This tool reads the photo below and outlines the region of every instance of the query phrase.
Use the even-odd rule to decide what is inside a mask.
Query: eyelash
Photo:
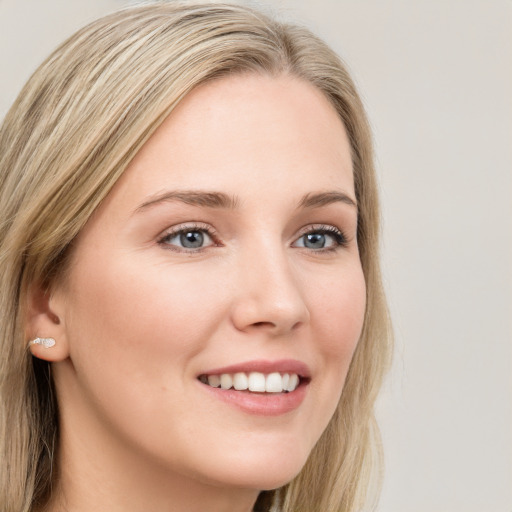
[[[222,246],[217,233],[211,226],[194,223],[195,224],[182,225],[167,232],[157,240],[158,244],[163,246],[167,249],[178,252],[193,253],[203,252],[213,246],[218,247]],[[315,249],[311,249],[300,245],[299,248],[309,250],[316,253],[323,253],[334,252],[340,248],[347,247],[349,241],[343,232],[339,229],[331,225],[311,225],[303,229],[298,237],[294,242],[294,244],[308,235],[313,234],[327,235],[333,238],[333,242],[332,246]],[[191,232],[205,233],[212,241],[211,245],[195,248],[180,247],[169,243],[172,238]]]
[[[321,253],[333,252],[341,248],[347,247],[349,241],[346,235],[339,229],[331,225],[310,225],[302,231],[300,235],[296,240],[296,242],[301,239],[310,234],[318,234],[331,236],[334,242],[332,246],[318,249],[309,249],[314,252]],[[309,248],[303,247],[301,247],[307,249]]]
[[[199,247],[198,249],[175,246],[167,242],[177,236],[188,233],[193,232],[205,233],[213,241],[212,245],[217,247],[222,245],[216,232],[211,226],[193,223],[195,224],[180,225],[179,227],[173,228],[157,240],[158,244],[164,246],[166,249],[178,252],[193,253],[202,252],[212,246]]]

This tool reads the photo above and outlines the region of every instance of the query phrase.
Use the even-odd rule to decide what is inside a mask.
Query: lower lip
[[[307,391],[308,383],[302,381],[294,391],[286,393],[260,393],[230,389],[215,388],[200,382],[202,387],[216,398],[229,404],[247,413],[265,416],[276,416],[285,414],[298,408],[304,399]]]

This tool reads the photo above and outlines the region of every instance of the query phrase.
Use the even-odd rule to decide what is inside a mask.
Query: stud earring
[[[37,337],[29,342],[29,346],[34,345],[41,345],[45,348],[49,348],[53,347],[56,343],[55,339],[51,338],[41,338]]]

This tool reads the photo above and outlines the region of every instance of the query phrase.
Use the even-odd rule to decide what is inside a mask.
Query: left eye
[[[160,242],[165,244],[175,246],[186,249],[199,249],[213,244],[212,238],[210,236],[204,229],[186,229],[166,235]]]
[[[300,247],[314,250],[329,249],[344,245],[346,241],[342,233],[337,230],[328,230],[324,229],[320,230],[311,231],[301,236],[293,245],[296,247]]]

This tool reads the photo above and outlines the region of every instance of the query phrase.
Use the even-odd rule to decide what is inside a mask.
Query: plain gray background
[[[289,18],[309,26],[335,48],[349,66],[361,90],[374,129],[384,212],[384,272],[397,338],[395,362],[378,405],[387,463],[380,512],[512,512],[512,26],[512,0],[281,0],[265,4]],[[87,21],[131,2],[118,0],[0,0],[0,119],[33,69],[56,45]]]

